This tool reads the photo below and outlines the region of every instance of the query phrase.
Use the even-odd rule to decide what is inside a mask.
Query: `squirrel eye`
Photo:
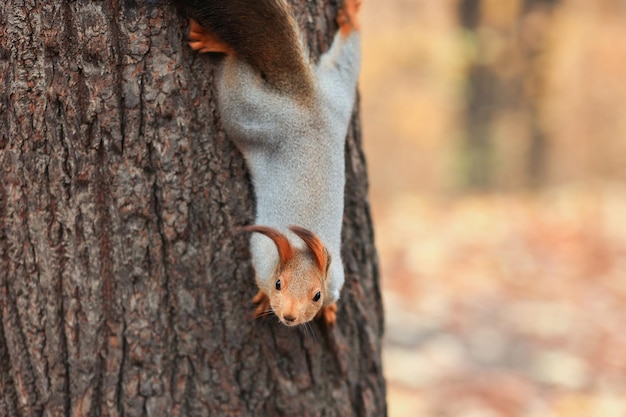
[[[314,302],[320,301],[319,300],[321,296],[321,294],[319,290],[314,296],[313,299]]]
[[[279,280],[281,279],[277,280],[275,286],[276,290],[279,290],[280,292],[281,288],[281,280]]]

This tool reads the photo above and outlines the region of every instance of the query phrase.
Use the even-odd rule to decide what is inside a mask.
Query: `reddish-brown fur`
[[[276,246],[279,256],[281,266],[285,265],[294,258],[294,249],[286,236],[274,229],[269,227],[257,225],[251,225],[244,228],[244,230],[252,232],[257,232],[265,235],[271,239]]]
[[[304,241],[313,256],[317,266],[322,273],[326,274],[330,261],[330,257],[322,242],[315,234],[308,230],[298,226],[290,226],[289,229]]]

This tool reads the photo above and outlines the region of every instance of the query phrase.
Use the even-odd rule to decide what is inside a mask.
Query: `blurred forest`
[[[381,261],[386,317],[384,363],[388,386],[390,417],[523,417],[626,417],[626,146],[626,2],[622,0],[391,0],[363,2],[364,55],[361,82],[364,138],[369,164],[372,206]]]

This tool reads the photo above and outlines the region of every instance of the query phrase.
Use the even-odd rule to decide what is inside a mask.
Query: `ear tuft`
[[[317,267],[322,273],[327,274],[328,266],[330,262],[330,257],[325,247],[319,238],[312,232],[301,227],[292,225],[288,228],[301,239],[303,240],[313,256]]]
[[[286,236],[277,230],[266,226],[254,225],[244,227],[244,230],[251,232],[257,232],[263,234],[272,240],[276,246],[279,255],[281,268],[294,257],[294,249]]]

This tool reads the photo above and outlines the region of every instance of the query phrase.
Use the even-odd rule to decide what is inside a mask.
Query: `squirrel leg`
[[[203,27],[194,19],[190,19],[189,44],[192,49],[204,53],[212,52],[217,53],[231,54],[232,50],[229,46]]]
[[[360,28],[360,23],[358,18],[358,14],[361,4],[361,0],[345,0],[342,9],[338,12],[337,21],[340,31],[343,36],[347,36],[353,31],[358,31]]]
[[[316,318],[322,318],[325,323],[329,326],[333,326],[336,322],[336,315],[337,307],[336,303],[332,303],[327,306],[322,307],[316,316]]]
[[[253,297],[252,302],[258,305],[253,315],[255,319],[266,315],[272,310],[271,307],[269,298],[263,291],[259,290],[257,294]]]

